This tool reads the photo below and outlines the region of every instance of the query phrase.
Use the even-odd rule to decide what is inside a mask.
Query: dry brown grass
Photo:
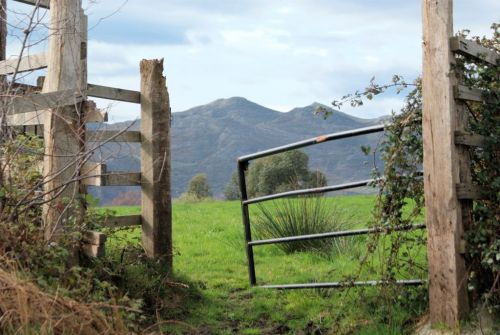
[[[29,281],[20,279],[15,271],[7,271],[0,268],[0,334],[7,334],[32,335],[30,334],[51,335],[67,334],[74,335],[104,335],[125,334],[129,333],[121,322],[119,317],[114,318],[105,316],[98,309],[91,305],[80,303],[68,298],[42,292],[38,287]]]

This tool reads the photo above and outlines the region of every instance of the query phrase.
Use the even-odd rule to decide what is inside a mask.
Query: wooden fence
[[[485,138],[479,135],[467,133],[467,120],[466,101],[483,101],[483,95],[480,90],[467,88],[458,82],[459,75],[455,69],[456,60],[455,55],[460,54],[473,58],[478,62],[485,62],[493,66],[499,66],[500,55],[472,41],[459,37],[453,37],[453,0],[423,0],[423,131],[424,153],[424,181],[426,213],[426,221],[428,232],[429,291],[431,323],[444,323],[453,329],[458,327],[459,321],[467,315],[469,308],[467,288],[468,276],[465,257],[465,248],[464,233],[470,225],[471,221],[472,200],[481,199],[483,195],[480,188],[472,183],[469,148],[485,145]]]
[[[111,227],[142,226],[142,244],[148,256],[163,259],[168,266],[172,266],[170,170],[170,107],[162,60],[142,60],[140,66],[141,90],[137,91],[115,88],[87,83],[87,18],[81,7],[81,0],[56,1],[14,0],[27,4],[51,10],[49,48],[47,53],[28,55],[21,58],[5,60],[5,46],[0,54],[0,76],[4,76],[46,68],[48,75],[35,86],[12,83],[23,94],[8,101],[7,122],[9,126],[24,128],[40,134],[43,128],[44,152],[43,176],[48,180],[44,183],[44,194],[55,199],[43,208],[47,238],[58,232],[61,216],[69,215],[61,210],[63,199],[74,198],[74,193],[85,194],[87,186],[141,186],[142,215],[110,217],[106,224]],[[130,142],[141,143],[141,172],[108,172],[105,164],[89,162],[88,143],[95,142]],[[141,131],[86,130],[86,122],[107,122],[107,114],[98,109],[87,97],[92,97],[139,104],[141,109]],[[105,235],[95,232],[86,232],[84,251],[90,255],[98,256],[104,252]],[[1,40],[6,38],[6,20],[2,21]],[[7,14],[5,0],[3,0],[3,15]]]

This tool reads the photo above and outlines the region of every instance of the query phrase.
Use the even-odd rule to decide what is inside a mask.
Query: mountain
[[[379,124],[385,120],[383,118],[373,119],[363,119],[354,117],[332,109],[333,115],[324,121],[322,117],[314,115],[314,110],[318,107],[330,108],[316,103],[284,113],[264,107],[240,97],[226,99],[222,99],[178,113],[173,113],[172,128],[172,193],[175,198],[185,191],[190,179],[197,173],[206,173],[215,197],[222,197],[224,188],[236,166],[237,157],[258,151],[325,134]],[[372,165],[365,162],[370,159],[363,155],[360,149],[361,145],[376,144],[380,138],[380,133],[356,138],[348,139],[317,145],[303,150],[309,155],[311,168],[315,168],[325,172],[330,184],[369,178]],[[136,171],[140,169],[139,144],[122,144],[114,143],[107,145],[99,154],[99,159],[104,158],[107,162],[108,170],[123,171]],[[116,194],[133,189],[129,187],[111,187],[97,189],[93,192],[107,204]],[[105,129],[140,129],[140,120],[106,125]]]

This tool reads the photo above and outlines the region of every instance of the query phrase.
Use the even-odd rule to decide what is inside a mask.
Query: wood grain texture
[[[142,245],[149,257],[157,258],[163,260],[170,269],[172,265],[172,214],[171,210],[170,155],[170,107],[166,81],[163,75],[163,60],[142,60],[140,64],[141,80],[141,124],[142,140],[141,144],[142,200]]]
[[[123,227],[134,226],[140,226],[141,224],[141,215],[131,215],[127,216],[114,216],[106,218],[106,219],[103,225],[104,227],[113,228]]]
[[[38,3],[39,7],[47,9],[51,8],[50,7],[50,0],[39,0]],[[37,4],[37,0],[14,0],[14,1],[26,4],[35,6]]]
[[[48,63],[47,54],[43,53],[26,56],[23,56],[21,59],[17,58],[13,58],[6,60],[0,61],[0,75],[5,75],[12,74],[16,72],[19,73],[37,70],[48,67]]]
[[[130,131],[132,130],[125,131],[103,130],[97,130],[93,131],[87,131],[87,142],[104,142],[108,141],[115,142],[141,142],[141,131]]]
[[[455,36],[450,39],[451,50],[460,54],[472,57],[479,61],[485,62],[494,65],[499,65],[500,58],[500,54],[494,51],[484,47],[476,42],[471,40],[468,40],[463,37]]]
[[[458,153],[454,143],[454,132],[457,125],[456,108],[453,91],[456,79],[451,66],[454,60],[449,41],[453,33],[452,0],[423,0],[423,133],[424,155],[424,186],[428,235],[429,299],[431,323],[443,323],[454,329],[458,328],[459,320],[467,315],[468,307],[466,286],[467,280],[464,257],[459,253],[459,244],[463,233],[461,208],[456,193],[456,185],[459,178],[459,162]]]
[[[88,95],[94,97],[112,100],[119,101],[134,103],[140,103],[140,92],[136,91],[110,87],[99,85],[92,84],[88,84]]]
[[[45,177],[44,191],[49,202],[43,207],[43,214],[46,230],[46,238],[51,239],[58,234],[60,228],[72,215],[72,211],[66,205],[67,201],[72,201],[79,199],[80,189],[78,181],[81,154],[83,140],[81,137],[83,120],[77,107],[73,106],[52,109],[51,113],[47,113],[44,124],[44,144],[45,148],[44,169]],[[51,0],[50,5],[51,9],[49,42],[47,63],[48,68],[46,77],[44,81],[43,92],[53,92],[69,90],[82,91],[81,80],[81,36],[80,32],[81,6],[81,0]]]

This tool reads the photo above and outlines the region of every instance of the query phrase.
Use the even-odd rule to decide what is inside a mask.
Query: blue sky
[[[127,0],[93,0],[84,2],[90,19],[89,46],[89,82],[124,88],[139,89],[138,62],[144,58],[163,58],[173,111],[180,111],[221,98],[241,96],[268,107],[283,111],[317,102],[328,104],[334,99],[365,86],[373,75],[381,82],[390,80],[393,74],[400,74],[410,79],[418,75],[421,69],[421,19],[420,0]],[[468,28],[476,35],[490,34],[489,24],[500,19],[500,0],[455,0],[455,29]],[[401,105],[401,97],[388,94],[361,108],[342,110],[353,115],[368,118],[387,114]],[[138,117],[138,107],[119,104],[110,109],[110,121],[120,121]]]

